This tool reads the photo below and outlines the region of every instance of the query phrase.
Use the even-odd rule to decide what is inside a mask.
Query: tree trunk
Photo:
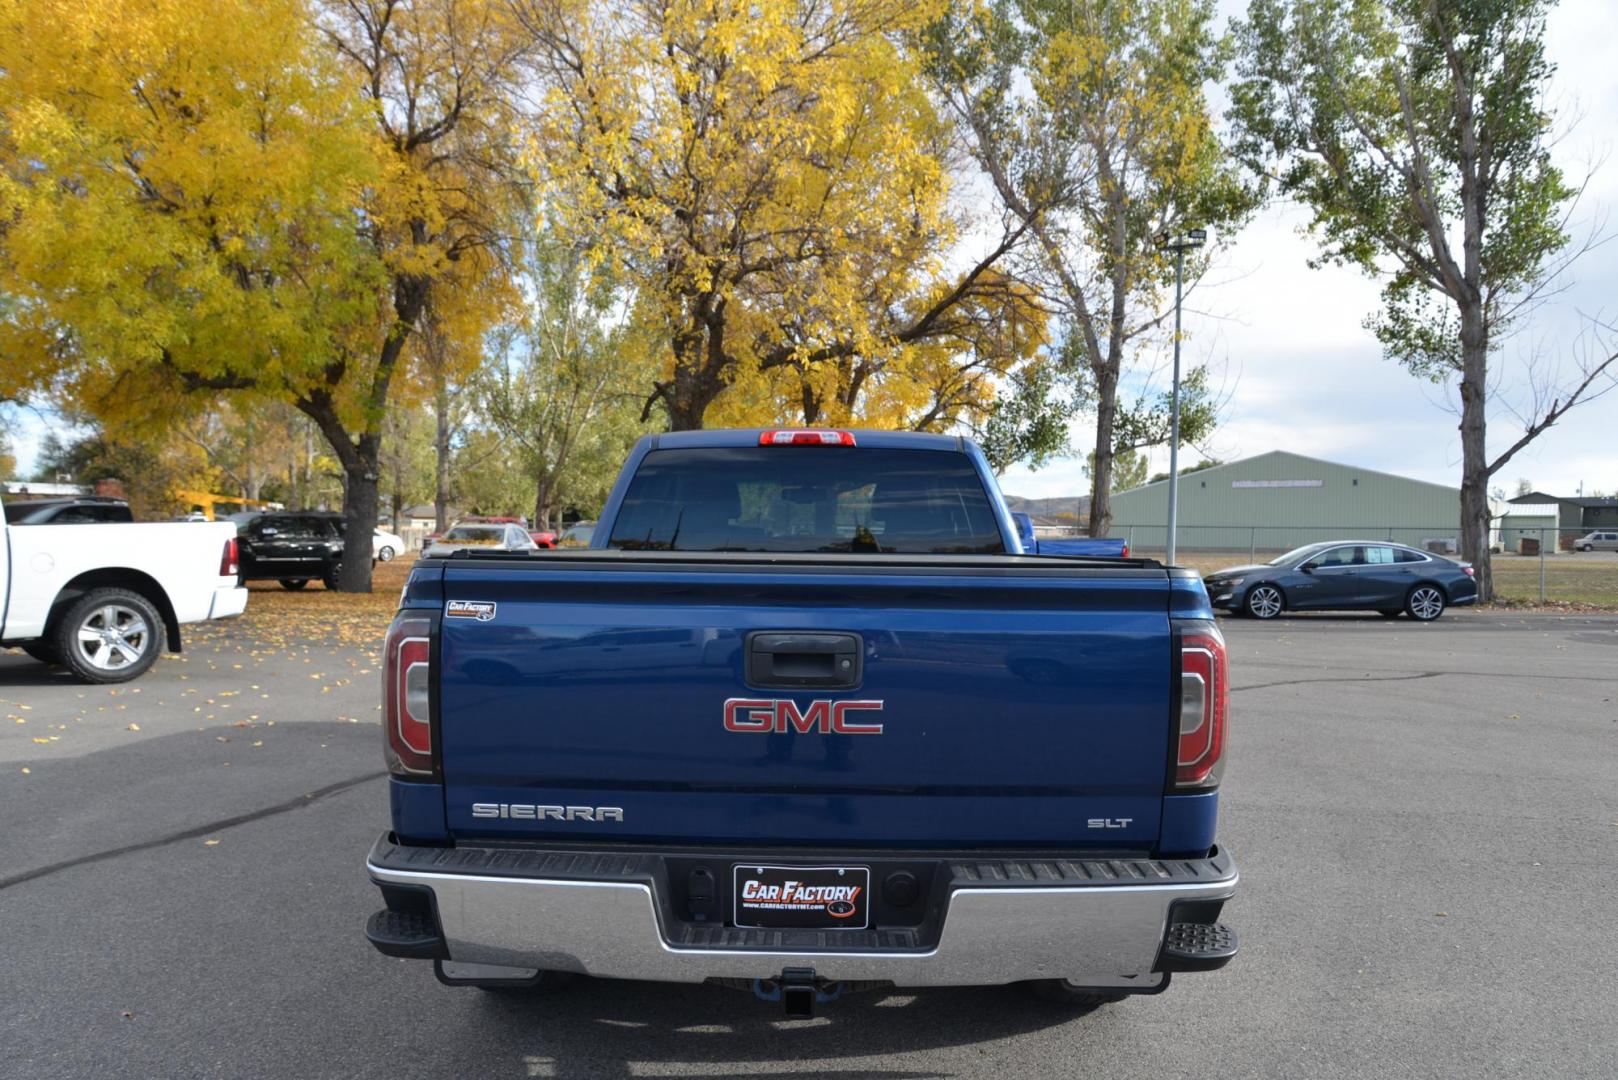
[[[313,429],[307,422],[304,426],[304,458],[302,484],[301,501],[297,504],[298,508],[310,508],[313,491]]]
[[[1097,408],[1097,428],[1089,528],[1091,537],[1104,537],[1110,532],[1112,521],[1110,494],[1114,461],[1114,447],[1118,384],[1122,369],[1123,351],[1126,338],[1125,325],[1130,278],[1127,249],[1128,207],[1121,187],[1113,181],[1109,162],[1103,157],[1101,164],[1101,178],[1111,229],[1112,264],[1109,270],[1111,300],[1108,318],[1108,340],[1105,358],[1092,351],[1091,364],[1096,376]]]
[[[1491,518],[1488,494],[1490,475],[1486,451],[1487,343],[1481,303],[1461,303],[1462,375],[1460,390],[1462,411],[1460,424],[1463,472],[1460,499],[1460,534],[1462,558],[1473,564],[1479,602],[1486,603],[1494,599],[1489,541]]]
[[[821,402],[811,386],[805,380],[800,389],[803,423],[807,426],[813,426],[818,422],[821,411]]]
[[[450,444],[450,424],[447,386],[440,380],[435,392],[435,487],[434,496],[435,530],[440,536],[448,527],[447,515],[449,492]]]
[[[248,413],[245,424],[245,437],[244,444],[246,452],[244,465],[245,479],[243,494],[245,500],[258,501],[263,482],[256,453],[256,444],[254,426],[251,413]]]
[[[702,428],[704,415],[712,397],[697,392],[697,388],[693,386],[676,386],[671,392],[668,402],[670,431],[697,430]]]
[[[533,520],[535,529],[549,529],[552,511],[553,487],[549,472],[542,472],[536,477],[535,498]]]
[[[673,345],[675,360],[673,377],[665,396],[671,431],[702,429],[706,410],[722,392],[724,385],[721,375],[725,367],[723,347],[723,303],[714,306],[711,297],[704,297],[698,305],[691,328],[676,336]]]
[[[349,436],[328,393],[317,392],[298,402],[298,407],[317,424],[342,465],[344,478],[343,509],[345,523],[343,556],[336,584],[338,591],[370,593],[373,552],[372,539],[378,516],[380,431],[373,429],[354,438]]]
[[[379,506],[375,446],[371,447],[368,456],[364,451],[363,445],[369,437],[362,437],[359,453],[362,465],[356,469],[345,468],[346,483],[345,488],[344,513],[346,523],[344,552],[337,583],[338,590],[344,592],[370,592],[373,554],[372,536],[377,523]]]
[[[1097,398],[1096,409],[1096,437],[1092,470],[1092,497],[1088,522],[1089,536],[1104,537],[1110,532],[1112,523],[1110,496],[1114,463],[1114,447],[1118,374],[1111,363],[1101,365],[1096,373]]]

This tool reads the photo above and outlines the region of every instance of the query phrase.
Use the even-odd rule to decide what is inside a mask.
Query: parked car
[[[423,551],[424,557],[442,557],[467,548],[488,548],[507,552],[537,550],[537,546],[527,531],[520,524],[457,524]]]
[[[1604,551],[1618,551],[1618,531],[1595,531],[1575,540],[1575,546],[1579,551],[1588,552],[1599,550]]]
[[[9,502],[4,507],[6,524],[15,525],[117,523],[131,523],[135,520],[126,500],[103,496],[79,496],[70,498],[30,500]]]
[[[385,642],[382,733],[389,762],[391,826],[371,848],[366,869],[382,896],[365,934],[384,955],[432,960],[442,982],[501,990],[556,988],[572,975],[728,985],[783,1004],[790,1017],[858,988],[1032,983],[1039,994],[1082,1008],[1165,989],[1172,975],[1221,967],[1237,953],[1236,933],[1217,919],[1239,880],[1229,849],[1214,838],[1229,700],[1225,644],[1195,573],[1139,559],[1045,560],[1023,557],[985,455],[960,437],[914,432],[687,431],[642,438],[624,467],[587,551],[565,549],[535,559],[485,547],[413,569]]]
[[[559,536],[557,546],[564,548],[585,548],[590,547],[596,523],[593,521],[579,521],[565,528]]]
[[[342,520],[340,515],[314,511],[278,511],[251,515],[238,522],[242,581],[276,580],[287,590],[301,590],[312,580],[320,580],[329,588],[335,587],[343,552]]]
[[[247,592],[238,585],[237,538],[229,523],[192,524],[109,522],[94,530],[75,527],[83,522],[14,523],[7,503],[0,540],[0,646],[19,646],[37,661],[63,665],[85,683],[116,683],[131,680],[149,669],[163,650],[180,651],[182,624],[238,615],[246,608]]]
[[[545,549],[555,549],[557,545],[557,533],[549,530],[530,531],[530,536],[538,548]]]
[[[373,533],[373,559],[377,561],[388,562],[406,550],[406,546],[402,538],[396,534],[384,530],[378,526]]]
[[[1375,610],[1391,618],[1403,612],[1422,622],[1438,618],[1447,607],[1473,604],[1478,596],[1472,565],[1402,545],[1378,541],[1346,540],[1309,544],[1286,553],[1267,563],[1227,568],[1208,574],[1203,581],[1214,607],[1239,612],[1261,619],[1273,618],[1287,610]]]

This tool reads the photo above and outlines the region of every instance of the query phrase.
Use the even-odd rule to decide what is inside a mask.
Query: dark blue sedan
[[[1393,617],[1403,612],[1422,622],[1438,618],[1447,607],[1474,604],[1478,593],[1472,565],[1388,542],[1345,540],[1305,545],[1264,564],[1225,568],[1205,576],[1204,583],[1213,606],[1263,619],[1273,618],[1287,610],[1365,609]]]

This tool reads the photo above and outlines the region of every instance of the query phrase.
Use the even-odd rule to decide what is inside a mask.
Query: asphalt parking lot
[[[1452,613],[1434,626],[1356,616],[1224,622],[1233,654],[1233,753],[1227,773],[1220,833],[1242,867],[1244,887],[1225,915],[1243,934],[1244,953],[1223,973],[1181,977],[1167,993],[1076,1016],[1007,988],[857,995],[800,1024],[736,990],[583,981],[563,996],[514,1002],[435,984],[428,966],[380,958],[360,935],[376,900],[361,859],[387,820],[371,656],[349,645],[257,643],[229,624],[135,683],[115,689],[78,686],[14,653],[0,653],[0,942],[0,1074],[19,1077],[830,1076],[1611,1077],[1618,1074],[1615,860],[1618,855],[1618,617]]]

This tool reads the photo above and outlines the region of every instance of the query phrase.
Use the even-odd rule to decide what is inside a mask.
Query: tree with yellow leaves
[[[0,0],[0,291],[16,301],[0,326],[0,348],[8,358],[0,391],[53,386],[108,421],[149,424],[201,397],[233,392],[291,402],[319,426],[344,472],[348,539],[340,587],[367,591],[384,415],[412,334],[437,292],[455,310],[458,333],[473,338],[506,300],[494,226],[510,155],[504,79],[517,46],[503,5],[492,0],[329,0],[155,0],[137,5],[72,4],[61,0]]]
[[[796,416],[804,422],[934,427],[986,400],[993,380],[961,379],[951,360],[981,364],[996,340],[1010,345],[996,361],[1001,370],[1028,356],[1042,337],[1042,319],[1016,284],[992,269],[1023,233],[1014,223],[962,272],[947,273],[943,264],[962,234],[949,202],[948,130],[936,114],[907,41],[937,13],[932,4],[898,0],[514,0],[518,17],[533,39],[528,57],[535,95],[526,153],[548,213],[658,309],[665,360],[646,402],[646,414],[660,404],[674,429]]]

